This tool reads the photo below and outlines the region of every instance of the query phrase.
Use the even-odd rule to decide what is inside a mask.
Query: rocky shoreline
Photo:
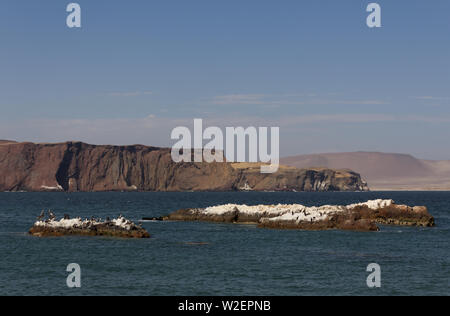
[[[71,219],[66,215],[64,218],[58,221],[54,215],[51,212],[48,219],[44,220],[42,213],[41,215],[30,230],[28,234],[38,237],[57,237],[74,235],[77,236],[99,236],[125,238],[150,238],[149,233],[139,225],[137,225],[121,216],[116,219],[110,220],[108,219],[104,221],[95,219],[89,219],[82,220],[81,218]]]
[[[251,206],[230,204],[199,209],[182,209],[161,218],[153,218],[153,220],[178,221],[195,221],[225,223],[236,223],[255,224],[262,228],[314,230],[328,230],[332,229],[362,231],[379,231],[378,224],[408,226],[432,227],[435,225],[434,218],[429,213],[425,206],[416,206],[398,205],[392,200],[374,200],[345,206],[327,205],[316,207],[307,207],[299,204],[289,205],[265,205]]]

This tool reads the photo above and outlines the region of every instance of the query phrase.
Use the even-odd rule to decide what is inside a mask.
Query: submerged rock
[[[87,219],[83,220],[80,218],[71,219],[66,215],[59,221],[51,214],[48,220],[43,220],[42,213],[29,232],[31,235],[39,237],[54,237],[71,235],[88,236],[104,236],[126,238],[149,238],[150,236],[146,230],[121,216],[116,219],[103,221],[94,219]]]
[[[404,205],[398,205],[392,200],[373,200],[368,202],[344,206],[328,205],[317,207],[308,207],[299,204],[287,205],[261,205],[253,206],[230,204],[211,207],[203,209],[185,209],[179,210],[163,218],[164,220],[220,222],[225,223],[245,223],[256,224],[260,227],[286,229],[322,230],[335,229],[362,231],[379,231],[378,224],[432,227],[435,219],[428,213],[427,207],[412,207]]]

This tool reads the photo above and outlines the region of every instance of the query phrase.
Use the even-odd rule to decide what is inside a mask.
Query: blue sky
[[[230,126],[280,126],[282,155],[361,150],[410,153],[426,159],[450,159],[450,18],[450,2],[446,0],[419,0],[377,1],[382,7],[382,29],[369,29],[366,25],[366,6],[373,1],[350,0],[337,1],[299,0],[175,0],[155,1],[79,0],[82,10],[82,29],[67,29],[65,7],[72,1],[54,0],[39,1],[2,0],[0,4],[0,139],[39,141],[80,140],[93,143],[127,144],[138,143],[171,147],[170,130],[179,125],[193,126],[193,118],[203,118],[207,125]]]

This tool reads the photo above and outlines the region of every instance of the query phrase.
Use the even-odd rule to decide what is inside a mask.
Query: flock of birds
[[[56,220],[56,216],[52,211],[48,210],[48,219],[44,222],[51,222]],[[40,215],[37,217],[37,221],[42,222],[40,221],[44,221],[45,218],[46,212],[42,211]],[[89,221],[95,223],[100,223],[102,222],[102,218],[96,218],[92,216]],[[126,224],[134,224],[130,221],[125,219],[121,213],[118,218],[119,219],[124,219]],[[112,222],[110,218],[111,217],[106,217],[106,219],[104,223],[110,223]],[[65,220],[69,220],[71,219],[69,215],[65,214],[63,218]],[[141,223],[136,226],[141,226]],[[81,217],[77,219],[81,220]]]
[[[312,214],[305,210],[301,210],[303,211],[298,212],[304,215],[306,217],[308,217]],[[317,217],[315,216],[314,216],[310,218],[310,222],[312,223],[315,222]],[[325,213],[319,211],[319,218],[322,218],[325,214]],[[293,217],[296,213],[297,212],[291,211],[291,214]]]
[[[56,219],[56,218],[55,214],[51,211],[48,211],[48,220],[52,221]],[[37,218],[38,221],[43,221],[45,217],[45,211],[42,211],[40,215]]]
[[[48,219],[49,221],[53,221],[56,220],[56,216],[53,212],[49,210],[48,213]],[[38,221],[43,221],[45,217],[45,211],[42,211],[40,215],[37,218]],[[100,222],[103,220],[100,218],[91,217],[90,221]],[[69,215],[65,214],[63,218],[65,220],[69,220],[71,219]],[[106,222],[110,222],[111,221],[109,217],[107,217],[106,220]],[[122,218],[123,217],[121,213],[118,218]]]

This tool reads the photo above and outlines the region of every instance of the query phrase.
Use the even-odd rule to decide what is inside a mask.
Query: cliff
[[[52,144],[18,143],[5,141],[0,143],[0,191],[66,191],[70,192],[107,191],[191,191],[272,190],[281,191],[285,190],[308,191],[360,191],[367,190],[367,186],[358,174],[348,170],[333,170],[324,168],[302,169],[281,166],[276,174],[260,174],[258,164],[206,163],[174,163],[171,158],[170,149],[144,146],[140,145],[124,146],[91,145],[79,142],[72,142]]]

